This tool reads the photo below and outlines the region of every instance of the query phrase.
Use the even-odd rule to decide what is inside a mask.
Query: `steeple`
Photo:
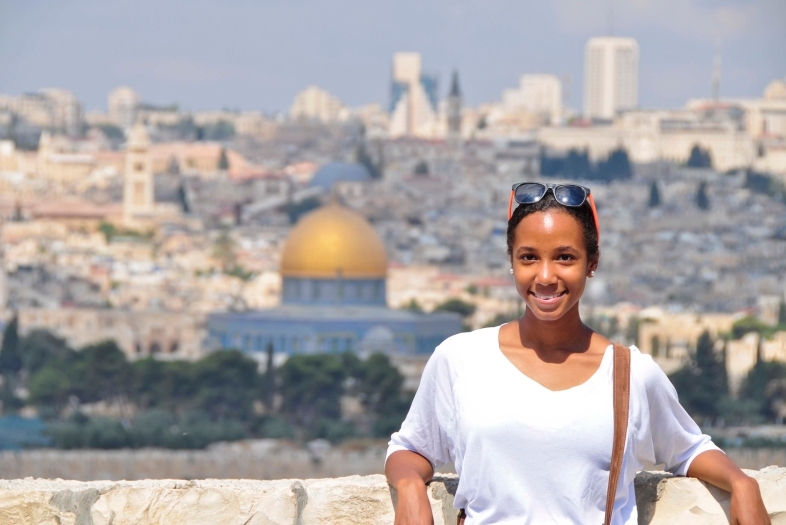
[[[451,87],[449,97],[462,97],[459,85],[458,71],[454,70],[452,74]]]
[[[459,84],[458,70],[454,70],[452,76],[451,86],[448,98],[447,116],[448,126],[447,135],[448,141],[452,146],[456,147],[460,146],[461,138],[462,116],[462,96]]]

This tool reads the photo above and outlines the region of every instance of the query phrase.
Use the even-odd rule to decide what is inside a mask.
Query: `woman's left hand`
[[[732,485],[730,509],[730,525],[771,525],[771,521],[764,505],[758,483],[754,478],[747,476],[739,477]]]

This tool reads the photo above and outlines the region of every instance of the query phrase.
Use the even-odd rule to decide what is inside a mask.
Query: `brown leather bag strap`
[[[627,432],[630,394],[630,362],[631,358],[630,349],[618,344],[614,344],[613,385],[614,432],[611,465],[608,485],[604,525],[611,525],[614,503],[623,460]]]

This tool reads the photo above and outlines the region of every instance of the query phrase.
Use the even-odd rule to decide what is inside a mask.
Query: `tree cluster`
[[[543,149],[540,155],[540,170],[542,175],[546,177],[556,177],[573,180],[583,180],[603,182],[610,182],[616,180],[627,180],[631,178],[633,173],[627,152],[624,148],[620,147],[610,153],[607,159],[600,161],[593,165],[586,150],[570,149],[566,156],[551,156]]]
[[[725,345],[720,344],[710,336],[708,332],[704,332],[699,338],[686,366],[669,376],[678,393],[681,404],[695,420],[701,423],[716,424],[755,424],[767,421],[782,422],[786,415],[786,364],[759,359],[743,381],[737,398],[731,399],[725,364]]]
[[[712,168],[712,161],[710,151],[701,147],[700,145],[696,144],[692,148],[685,166],[692,168]]]
[[[35,331],[24,337],[18,336],[16,319],[6,327],[0,352],[0,371],[3,377],[0,393],[4,412],[13,412],[26,404],[35,407],[47,424],[47,433],[54,445],[63,448],[112,448],[153,446],[171,448],[201,448],[216,441],[256,437],[293,438],[301,441],[320,438],[336,441],[355,436],[385,437],[399,427],[411,403],[411,394],[403,391],[403,378],[386,355],[374,354],[364,361],[354,354],[321,354],[292,356],[279,368],[274,368],[271,354],[267,370],[260,374],[258,362],[237,350],[217,351],[197,361],[162,361],[150,358],[130,362],[114,341],[107,341],[74,351],[62,340],[45,331]],[[114,417],[87,417],[85,406],[103,405]],[[348,398],[363,408],[350,419],[341,408]],[[19,391],[28,392],[23,400],[16,396]]]

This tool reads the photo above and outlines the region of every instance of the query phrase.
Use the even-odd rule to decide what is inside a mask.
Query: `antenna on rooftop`
[[[715,53],[713,63],[712,88],[712,97],[715,102],[719,101],[719,94],[721,78],[721,39],[719,36],[715,42]]]

